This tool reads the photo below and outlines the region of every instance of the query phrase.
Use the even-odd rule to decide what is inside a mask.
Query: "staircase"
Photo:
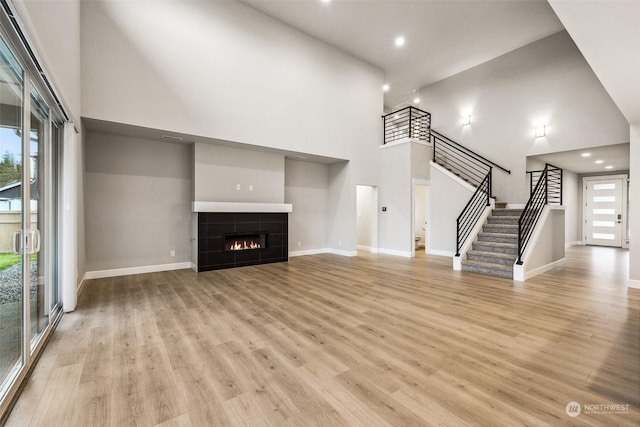
[[[518,209],[495,208],[478,235],[478,240],[472,244],[472,250],[468,251],[466,259],[461,262],[463,271],[473,272],[507,278],[513,278],[513,266],[517,258],[518,250],[518,221],[523,210]]]

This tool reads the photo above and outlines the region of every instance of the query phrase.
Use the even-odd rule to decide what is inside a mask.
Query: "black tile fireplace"
[[[260,264],[288,261],[288,213],[232,213],[198,212],[198,229],[197,272]]]

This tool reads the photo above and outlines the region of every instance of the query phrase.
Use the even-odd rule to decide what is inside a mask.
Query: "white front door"
[[[616,178],[606,179],[604,176],[602,179],[592,180],[585,180],[584,192],[585,208],[585,243],[591,245],[622,247],[624,206],[623,201],[624,195],[622,178]]]

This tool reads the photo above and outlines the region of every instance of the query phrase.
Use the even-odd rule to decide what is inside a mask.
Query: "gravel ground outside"
[[[21,272],[22,266],[21,264],[17,264],[0,271],[0,304],[4,304],[19,301],[22,299],[22,276]],[[32,260],[30,264],[31,272],[31,282],[30,293],[31,298],[35,297],[37,286],[37,262]]]

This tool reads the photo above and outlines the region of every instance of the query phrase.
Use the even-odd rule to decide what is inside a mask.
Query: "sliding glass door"
[[[22,232],[25,228],[24,219],[22,191],[23,171],[23,142],[22,138],[23,112],[24,71],[4,42],[0,39],[0,219],[0,392],[3,396],[24,365],[24,272],[23,257],[19,250]]]
[[[56,270],[57,218],[57,182],[59,149],[56,145],[59,125],[52,120],[51,104],[47,102],[38,86],[37,76],[25,66],[24,57],[17,56],[5,39],[0,36],[0,409],[6,409],[6,398],[12,396],[31,365],[37,352],[41,350],[42,339],[51,329],[52,323],[62,311]]]

